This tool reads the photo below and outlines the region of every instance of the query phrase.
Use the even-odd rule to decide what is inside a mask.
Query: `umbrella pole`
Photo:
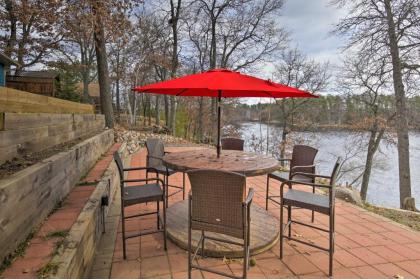
[[[218,100],[217,104],[218,108],[218,123],[217,146],[217,158],[221,157],[220,156],[221,150],[221,90],[219,90],[218,93]]]

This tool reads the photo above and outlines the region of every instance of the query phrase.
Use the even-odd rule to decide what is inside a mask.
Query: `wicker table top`
[[[187,171],[193,169],[215,169],[235,172],[243,174],[247,176],[256,176],[266,174],[274,171],[279,168],[279,162],[274,158],[270,156],[241,151],[225,150],[221,152],[220,158],[217,158],[216,151],[209,149],[202,149],[198,150],[181,152],[176,152],[165,155],[163,159],[164,164],[169,168],[179,171]]]

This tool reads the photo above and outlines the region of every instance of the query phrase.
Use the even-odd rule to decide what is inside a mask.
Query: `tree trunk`
[[[137,124],[137,119],[140,117],[137,117],[137,114],[140,114],[140,112],[141,98],[138,98],[138,94],[134,93],[133,92],[134,104],[133,114],[134,118],[133,124],[134,128]]]
[[[210,69],[215,69],[217,64],[217,55],[216,46],[217,48],[216,39],[216,28],[217,20],[212,15],[211,20],[211,40],[210,57],[209,59]],[[211,122],[211,136],[210,138],[216,142],[218,141],[213,139],[216,137],[215,132],[216,130],[217,132],[217,117],[216,113],[217,109],[217,103],[214,97],[211,100],[211,110],[210,112],[212,121]]]
[[[127,117],[127,124],[132,125],[133,125],[134,122],[135,112],[133,112],[131,101],[130,95],[129,94],[131,93],[128,93],[127,98],[127,103],[126,101],[128,114],[129,117]]]
[[[12,0],[5,0],[5,4],[6,10],[8,14],[10,23],[10,35],[6,45],[6,47],[4,51],[7,56],[12,57],[12,53],[13,53],[16,42],[17,36],[17,27],[16,29],[17,20],[15,14],[14,8],[13,6],[14,4]]]
[[[146,126],[147,119],[146,115],[147,117],[147,98],[148,98],[147,96],[143,96],[143,103],[142,101],[143,109],[143,126]]]
[[[199,97],[199,101],[198,116],[198,126],[197,133],[198,133],[197,137],[199,142],[202,142],[203,138],[203,100],[204,102],[203,97]]]
[[[217,20],[212,15],[211,20],[211,40],[210,57],[209,61],[210,65],[210,69],[215,69],[216,67],[216,59],[217,55],[216,48],[216,28]]]
[[[175,135],[176,125],[176,101],[174,96],[170,96],[170,121],[169,126],[172,132],[172,135]]]
[[[284,121],[282,131],[282,139],[280,145],[280,158],[284,159],[286,155],[286,145],[288,132],[288,128],[285,119]],[[285,165],[283,160],[281,163],[282,167],[283,166]]]
[[[118,50],[116,60],[116,82],[115,86],[116,86],[115,90],[116,100],[116,111],[118,122],[120,119],[120,74],[119,70],[120,66],[120,53]]]
[[[282,139],[280,143],[280,158],[284,159],[286,155],[286,150],[287,136],[289,132],[288,127],[289,115],[286,111],[287,108],[286,107],[285,101],[286,100],[282,99],[280,105],[282,120]],[[281,166],[285,167],[285,163],[283,160],[281,163]]]
[[[116,108],[118,122],[120,119],[120,81],[118,76],[117,74],[116,85]]]
[[[402,76],[401,62],[399,52],[394,20],[390,0],[384,0],[388,27],[389,45],[393,68],[393,81],[396,106],[396,126],[398,142],[399,179],[400,197],[400,207],[403,208],[405,199],[411,197],[411,184],[410,173],[409,150],[409,141],[407,117],[406,100],[405,91]]]
[[[135,108],[136,110],[136,93],[130,92],[129,94],[130,100],[129,98],[130,102],[131,109],[133,112],[133,119],[131,124],[133,125],[135,121],[135,117],[136,113]],[[142,93],[140,100],[141,101],[142,101],[144,97]]]
[[[95,49],[97,61],[98,77],[100,92],[101,113],[105,115],[105,122],[107,127],[112,128],[114,127],[113,110],[112,105],[112,101],[110,91],[110,81],[109,77],[107,57],[105,41],[104,28],[103,23],[101,17],[101,6],[100,1],[93,1],[93,9],[95,16],[95,26],[94,31]]]
[[[166,94],[164,97],[164,103],[165,119],[165,125],[168,129],[169,127],[169,98]]]
[[[89,103],[91,100],[89,93],[89,82],[90,84],[89,77],[89,72],[87,71],[82,71],[82,75],[83,89],[83,101],[87,103]]]
[[[364,169],[362,181],[360,193],[363,201],[366,201],[367,195],[368,186],[370,178],[373,161],[374,152],[373,148],[375,143],[376,131],[371,131],[371,134],[369,140],[367,153],[366,158],[365,167]]]
[[[217,140],[215,140],[217,131],[217,123],[218,123],[216,111],[217,111],[217,102],[215,98],[211,98],[211,106],[210,113],[212,121],[211,122],[211,131],[210,129],[211,136],[210,138],[212,142],[217,142]],[[215,132],[216,130],[216,134]]]
[[[172,0],[170,0],[171,12],[171,24],[173,36],[172,50],[171,65],[171,78],[175,78],[177,73],[178,65],[178,29],[177,29],[179,17],[181,6],[181,0],[177,0],[177,5],[175,6]],[[175,135],[176,125],[176,103],[175,96],[170,96],[170,114],[169,127],[173,135]]]
[[[91,81],[90,78],[91,69],[90,67],[92,62],[89,63],[88,61],[93,61],[88,59],[87,49],[86,48],[82,41],[79,41],[78,43],[80,51],[80,55],[82,68],[81,73],[83,85],[83,102],[87,103],[91,103],[91,99],[89,93],[89,85]]]
[[[363,201],[366,201],[369,182],[370,181],[370,177],[373,164],[373,159],[376,152],[383,137],[385,130],[385,129],[378,130],[377,124],[374,125],[377,126],[373,128],[371,132],[369,140],[367,153],[366,158],[365,169],[364,169],[362,181],[360,194]]]
[[[148,126],[151,126],[152,125],[151,116],[152,112],[151,111],[151,97],[149,94],[147,100],[147,104],[148,120]]]
[[[155,121],[157,126],[160,126],[160,96],[158,95],[156,95],[155,106]]]

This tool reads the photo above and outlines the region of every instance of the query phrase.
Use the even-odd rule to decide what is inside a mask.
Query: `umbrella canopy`
[[[189,75],[182,77],[170,80],[133,88],[136,91],[143,92],[181,96],[195,96],[218,97],[231,98],[244,97],[265,97],[276,98],[299,97],[316,97],[307,92],[291,87],[270,81],[243,74],[225,69],[214,69],[202,73]]]
[[[202,73],[189,75],[171,80],[160,82],[143,86],[135,87],[134,90],[138,92],[183,96],[197,96],[214,97],[218,98],[218,128],[217,151],[217,156],[220,157],[220,121],[221,111],[220,104],[221,98],[239,98],[258,97],[281,98],[305,98],[318,97],[310,93],[296,88],[247,75],[237,72],[225,69],[214,69]]]

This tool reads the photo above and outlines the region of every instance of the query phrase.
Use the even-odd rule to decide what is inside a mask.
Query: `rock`
[[[412,197],[406,197],[404,200],[403,204],[403,208],[404,210],[417,211],[415,204],[415,199]]]
[[[121,127],[117,127],[113,130],[115,130],[115,141],[119,143],[126,142],[128,151],[131,154],[135,153],[139,148],[144,146],[147,139],[150,138],[158,138],[167,143],[186,143],[186,140],[168,135],[169,130],[165,127],[154,126],[153,129],[154,132],[146,131],[141,131],[127,130]]]
[[[362,206],[363,204],[363,202],[360,196],[360,192],[350,187],[337,186],[336,189],[336,198],[339,198],[357,205]]]

